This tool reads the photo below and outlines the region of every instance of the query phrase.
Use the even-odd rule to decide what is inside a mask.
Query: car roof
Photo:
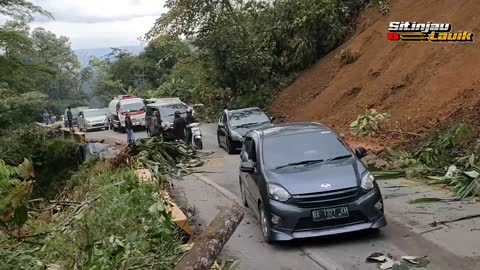
[[[265,138],[296,134],[310,132],[330,132],[336,135],[331,129],[324,125],[316,122],[292,122],[294,123],[289,123],[277,125],[269,127],[260,128],[253,131],[259,133],[261,137]]]
[[[145,106],[150,107],[157,107],[169,105],[178,104],[182,104],[188,107],[184,102],[178,101],[173,101],[171,102],[166,102],[154,103],[150,103]]]
[[[256,107],[247,107],[249,108],[245,108],[230,110],[224,110],[228,113],[236,112],[249,111],[258,110],[263,111],[260,108]]]

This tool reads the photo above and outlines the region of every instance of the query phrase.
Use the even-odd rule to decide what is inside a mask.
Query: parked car
[[[269,242],[328,235],[370,229],[377,229],[386,226],[381,192],[373,176],[360,159],[366,155],[365,148],[357,148],[354,153],[338,135],[328,128],[318,123],[294,123],[247,132],[241,154],[240,181],[241,197],[245,205],[251,208],[258,218],[265,241]]]
[[[72,126],[77,126],[77,117],[79,113],[82,110],[86,110],[90,108],[88,107],[77,107],[75,108],[71,108],[72,116]],[[67,127],[68,125],[67,113],[68,109],[65,109],[64,117],[63,122],[64,122],[64,126]]]
[[[87,131],[95,129],[108,129],[109,125],[108,120],[105,109],[89,109],[87,110],[83,110],[79,112],[77,119],[77,124],[80,131]]]
[[[146,121],[147,133],[149,137],[153,137],[162,135],[164,140],[169,141],[173,140],[173,127],[174,115],[175,111],[180,111],[182,117],[186,117],[186,111],[189,107],[185,103],[181,102],[172,102],[170,103],[152,103],[146,105]],[[157,119],[154,113],[159,111],[162,122],[163,134],[158,133],[160,130]]]
[[[217,139],[219,147],[224,147],[230,155],[231,154],[237,151],[237,152],[242,149],[243,138],[248,131],[265,127],[272,126],[271,119],[262,110],[256,107],[247,108],[234,110],[225,110],[219,120],[217,130]]]

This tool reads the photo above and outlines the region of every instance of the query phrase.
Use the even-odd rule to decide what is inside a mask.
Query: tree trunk
[[[176,266],[173,270],[210,270],[216,259],[222,250],[224,246],[238,226],[243,218],[244,214],[243,209],[238,205],[234,204],[229,207],[223,208],[202,234],[195,242],[192,248],[188,253]]]

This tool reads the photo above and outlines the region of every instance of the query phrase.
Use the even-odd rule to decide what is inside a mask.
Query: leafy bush
[[[63,134],[60,130],[46,129],[34,124],[27,124],[0,130],[0,159],[3,159],[8,165],[15,166],[21,163],[25,158],[30,159],[35,151],[43,147],[47,141],[56,138],[63,138]]]
[[[37,125],[31,124],[0,132],[0,159],[4,160],[7,165],[16,166],[26,158],[32,160],[36,175],[36,187],[35,194],[42,192],[53,196],[57,190],[61,190],[63,184],[69,177],[71,171],[76,171],[82,160],[81,149],[79,145],[72,140],[64,140],[62,131],[44,128]]]
[[[29,199],[32,191],[32,181],[34,177],[33,168],[30,162],[26,160],[17,167],[7,166],[4,161],[0,159],[0,227],[7,231],[11,228],[17,228],[21,226],[26,222],[28,217],[26,204],[26,200]]]
[[[457,149],[468,137],[471,128],[466,124],[460,123],[451,127],[445,131],[434,134],[428,143],[421,149],[413,153],[402,150],[395,150],[387,149],[387,158],[393,163],[405,168],[408,176],[418,176],[430,179],[429,184],[443,184],[448,185],[455,194],[461,199],[472,196],[480,196],[480,159],[473,153],[466,155],[461,154]]]
[[[181,253],[181,236],[176,230],[166,209],[166,204],[160,195],[161,191],[159,183],[139,184],[138,179],[133,170],[129,169],[114,169],[109,167],[108,163],[99,161],[95,164],[103,169],[99,174],[97,170],[92,170],[93,163],[83,168],[75,177],[81,178],[76,181],[82,185],[73,188],[71,195],[76,193],[77,188],[81,190],[88,188],[88,193],[81,192],[87,197],[82,198],[83,203],[79,205],[73,204],[57,214],[49,225],[41,220],[29,221],[30,235],[44,235],[35,239],[43,247],[39,249],[32,249],[29,244],[3,239],[0,233],[0,240],[7,244],[0,254],[0,266],[17,264],[17,268],[5,267],[1,269],[31,269],[33,264],[38,265],[38,269],[43,269],[48,263],[56,263],[67,269],[171,269]],[[26,260],[19,261],[15,258],[21,254]]]
[[[366,110],[366,112],[362,114],[358,115],[357,119],[350,124],[350,128],[355,135],[365,135],[367,134],[372,135],[380,130],[380,125],[386,120],[390,118],[390,115],[387,113],[380,113],[373,109],[369,109],[371,110]]]

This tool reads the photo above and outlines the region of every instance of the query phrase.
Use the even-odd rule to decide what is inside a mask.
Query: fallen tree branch
[[[476,218],[480,218],[480,214],[476,214],[474,215],[470,215],[459,218],[454,219],[450,220],[447,220],[436,222],[431,223],[431,226],[434,227],[438,226],[439,224],[444,225],[449,224],[447,223],[452,223],[464,220],[467,220]]]
[[[414,136],[419,136],[419,137],[423,136],[423,135],[416,133],[409,132],[397,130],[387,130],[387,132],[397,133],[409,135]]]
[[[192,249],[188,252],[186,256],[181,259],[179,263],[175,266],[174,270],[209,270],[212,266],[220,253],[223,247],[229,239],[243,218],[244,213],[241,207],[235,204],[223,209],[215,218],[206,229],[199,239],[196,240]]]

